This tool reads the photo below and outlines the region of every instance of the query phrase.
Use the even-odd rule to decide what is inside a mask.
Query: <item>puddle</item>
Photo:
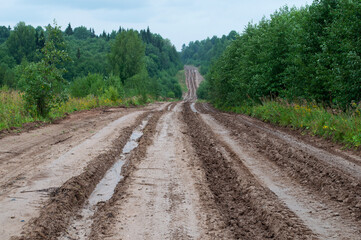
[[[190,106],[192,111],[195,113],[199,113],[198,112],[195,107],[195,103],[192,103]]]
[[[113,195],[118,182],[124,178],[121,174],[122,167],[126,162],[130,152],[138,146],[138,142],[140,138],[143,134],[143,131],[149,120],[152,115],[148,115],[136,129],[132,133],[129,139],[126,144],[123,148],[122,153],[119,158],[116,162],[106,173],[102,180],[98,183],[96,187],[90,196],[87,203],[83,208],[81,212],[79,217],[74,221],[68,229],[67,233],[59,238],[60,240],[73,239],[88,239],[88,234],[89,236],[91,230],[91,226],[93,222],[92,217],[97,209],[97,205],[99,202],[108,201]]]

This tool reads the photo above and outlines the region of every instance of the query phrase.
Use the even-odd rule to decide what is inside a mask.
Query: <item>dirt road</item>
[[[186,66],[185,70],[188,89],[183,102],[154,104],[143,108],[96,110],[74,114],[59,123],[28,132],[0,139],[0,239],[233,239],[361,239],[361,152],[346,151],[324,140],[301,135],[293,131],[273,126],[245,116],[219,112],[206,103],[196,103],[196,90],[202,78],[195,67]]]

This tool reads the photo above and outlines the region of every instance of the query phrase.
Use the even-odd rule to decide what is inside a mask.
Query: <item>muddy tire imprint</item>
[[[131,181],[133,181],[129,177],[134,171],[139,163],[145,156],[147,147],[153,142],[153,137],[155,133],[155,128],[159,119],[164,113],[164,111],[159,112],[153,112],[153,116],[152,116],[143,132],[143,136],[140,138],[138,147],[132,152],[126,164],[123,166],[122,171],[123,178],[118,184],[111,199],[105,202],[98,204],[98,209],[93,217],[94,221],[91,228],[91,233],[89,239],[103,239],[111,229],[113,225],[118,212],[117,213],[117,208],[119,204],[123,204],[118,202],[120,198],[120,201],[125,200],[125,193],[128,188]]]
[[[233,162],[236,158],[234,153],[229,149],[220,143],[212,131],[200,118],[198,114],[192,112],[188,104],[184,111],[184,120],[187,124],[189,128],[188,132],[192,138],[192,142],[199,157],[202,161],[206,174],[208,182],[208,186],[212,191],[219,208],[223,214],[224,220],[228,225],[230,230],[236,239],[263,239],[267,238],[286,239],[311,239],[316,237],[283,203],[279,201],[275,195],[267,189],[264,189],[249,172],[246,168],[235,170]]]
[[[268,130],[268,126],[260,126],[256,127],[247,120],[237,115],[222,113],[215,110],[211,111],[203,104],[198,104],[197,107],[202,113],[206,113],[230,131],[229,138],[233,138],[237,141],[239,145],[246,149],[258,159],[264,158],[262,165],[266,166],[268,160],[270,165],[275,164],[273,175],[276,176],[285,175],[284,179],[290,178],[286,184],[289,185],[293,182],[294,187],[290,187],[289,191],[302,191],[295,195],[295,200],[302,204],[309,209],[310,213],[293,206],[295,211],[302,212],[306,215],[306,220],[316,232],[319,232],[322,239],[361,239],[359,213],[360,215],[360,190],[358,180],[339,169],[335,169],[331,164],[327,165],[324,161],[318,159],[322,154],[319,156],[312,151],[306,151],[298,146],[303,145],[302,141],[294,142],[290,141],[291,137],[284,133],[273,130]],[[271,172],[270,168],[267,173],[260,174],[260,178],[262,178]],[[257,123],[260,125],[267,125],[263,123]],[[256,166],[252,168],[261,169]],[[278,181],[283,181],[280,177]],[[274,187],[278,192],[282,193]],[[297,195],[300,200],[297,200]]]
[[[29,239],[57,239],[60,233],[65,230],[69,223],[70,219],[83,205],[86,200],[94,189],[97,183],[101,180],[108,169],[113,165],[132,132],[134,128],[138,126],[142,120],[149,113],[144,113],[137,118],[136,122],[132,127],[128,127],[122,131],[122,135],[114,141],[109,151],[101,154],[89,163],[82,174],[79,175],[70,179],[66,182],[62,186],[51,193],[50,198],[44,205],[39,216],[26,225],[21,237],[12,237],[12,239],[17,239],[22,240]]]

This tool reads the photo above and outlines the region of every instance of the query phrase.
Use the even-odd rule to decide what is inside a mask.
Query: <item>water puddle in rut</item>
[[[102,180],[98,183],[96,187],[90,196],[87,204],[83,208],[81,212],[79,217],[75,220],[73,222],[68,229],[66,234],[60,237],[59,240],[74,239],[87,239],[91,231],[91,226],[93,222],[92,217],[97,209],[96,205],[100,202],[109,200],[113,195],[118,182],[124,178],[121,174],[122,167],[126,162],[130,152],[138,146],[138,142],[140,138],[143,134],[143,131],[149,120],[152,115],[148,115],[136,129],[132,133],[127,143],[123,148],[122,153],[119,158],[116,162],[106,173]]]
[[[191,106],[191,110],[195,113],[199,113],[198,112],[195,107],[195,103],[191,103],[190,108]]]

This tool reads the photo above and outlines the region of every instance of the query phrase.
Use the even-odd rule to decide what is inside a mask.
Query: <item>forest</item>
[[[225,50],[228,45],[234,40],[235,40],[238,35],[236,31],[231,31],[228,35],[224,35],[220,38],[213,36],[212,38],[208,38],[204,40],[191,41],[187,46],[183,43],[181,54],[181,58],[182,62],[186,65],[194,65],[200,67],[200,73],[204,75],[208,72],[210,67],[213,62],[220,57]]]
[[[13,29],[5,26],[0,26],[0,91],[1,104],[0,109],[1,124],[0,129],[18,126],[25,122],[59,117],[68,112],[102,106],[125,104],[137,105],[147,103],[148,101],[173,98],[178,100],[183,95],[178,81],[175,76],[182,66],[179,55],[172,43],[158,34],[152,33],[149,29],[137,31],[130,29],[120,28],[109,33],[95,34],[94,29],[83,26],[72,28],[70,22],[64,31],[55,23],[44,27],[34,27],[23,22],[19,22]],[[124,102],[126,98],[130,102]]]
[[[339,107],[343,109],[361,101],[361,2],[356,0],[316,0],[310,5],[299,9],[284,7],[275,12],[269,18],[264,18],[257,24],[250,23],[238,37],[231,43],[217,60],[213,62],[212,66],[208,73],[206,82],[201,85],[200,93],[217,105],[230,107],[242,104],[259,104],[264,99],[272,99],[281,98],[290,101],[299,101],[306,100],[332,107]],[[191,44],[183,49],[183,57],[188,57],[188,52],[195,47]],[[197,57],[191,56],[186,62],[197,61]],[[206,64],[199,62],[200,66],[210,64],[210,60]],[[202,50],[208,48],[203,46]]]
[[[141,93],[148,93],[156,97],[172,97],[181,98],[180,86],[174,77],[178,70],[182,67],[180,59],[176,50],[169,40],[163,38],[158,34],[151,33],[149,29],[138,31],[124,29],[120,27],[118,31],[96,35],[93,29],[82,26],[72,29],[70,22],[64,31],[50,25],[44,28],[39,26],[37,28],[20,21],[13,29],[5,26],[0,26],[0,85],[5,85],[11,88],[24,90],[21,81],[21,75],[31,64],[40,62],[45,56],[42,50],[51,36],[50,30],[55,28],[60,30],[55,48],[67,54],[68,60],[63,62],[59,65],[64,71],[63,75],[65,82],[64,89],[69,92],[70,96],[79,97],[84,97],[90,94],[97,96],[104,94],[110,87],[115,88],[119,95],[133,95]]]

